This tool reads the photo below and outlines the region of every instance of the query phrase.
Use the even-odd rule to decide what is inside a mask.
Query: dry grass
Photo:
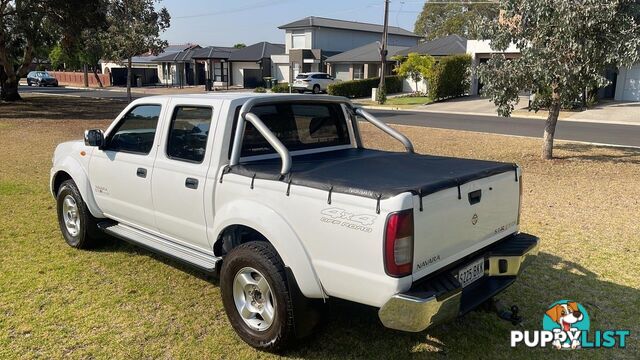
[[[58,231],[53,202],[47,186],[52,151],[58,142],[81,137],[84,128],[106,127],[124,104],[73,99],[30,99],[31,105],[0,105],[0,301],[0,358],[269,358],[273,356],[252,350],[239,340],[229,325],[222,308],[217,283],[189,269],[135,247],[115,241],[96,251],[76,251],[66,246]],[[574,299],[584,304],[591,315],[593,329],[631,329],[631,337],[626,350],[560,352],[552,350],[509,349],[511,325],[488,313],[474,312],[457,321],[423,333],[413,334],[386,330],[378,322],[375,309],[344,302],[330,302],[325,323],[315,336],[285,355],[294,358],[480,358],[614,358],[639,358],[640,306],[640,151],[558,143],[556,161],[539,161],[540,142],[536,140],[425,128],[398,127],[411,137],[419,152],[464,157],[518,162],[526,171],[522,230],[542,237],[542,252],[537,262],[499,298],[521,306],[527,329],[540,329],[544,309],[558,299]],[[364,128],[366,142],[380,148],[401,150],[397,143],[369,127]],[[30,107],[47,102],[49,110]]]

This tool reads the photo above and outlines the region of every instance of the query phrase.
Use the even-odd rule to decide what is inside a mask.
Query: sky
[[[384,0],[225,0],[162,0],[159,5],[166,7],[171,15],[171,27],[161,36],[171,44],[195,43],[204,46],[231,46],[237,43],[253,44],[262,41],[277,43],[284,43],[284,31],[279,29],[278,26],[309,16],[329,17],[339,19],[382,24],[384,15]],[[401,27],[413,31],[415,21],[424,3],[424,0],[391,0],[390,5],[389,25]]]

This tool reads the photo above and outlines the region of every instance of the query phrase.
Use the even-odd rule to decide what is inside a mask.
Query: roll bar
[[[240,110],[240,115],[236,126],[229,166],[233,166],[238,165],[240,160],[244,133],[246,126],[246,122],[250,122],[276,151],[282,159],[281,174],[283,176],[289,173],[291,168],[292,160],[291,156],[288,150],[284,145],[262,121],[258,116],[250,112],[254,106],[267,103],[269,104],[306,101],[316,103],[337,103],[346,105],[353,110],[354,107],[349,99],[342,97],[323,95],[277,95],[275,96],[265,96],[255,97],[250,99],[244,103]],[[413,153],[414,149],[412,143],[407,137],[373,116],[361,108],[356,108],[355,113],[386,133],[401,142],[409,153]]]

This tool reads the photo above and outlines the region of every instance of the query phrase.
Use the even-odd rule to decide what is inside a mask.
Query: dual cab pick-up
[[[84,141],[63,143],[56,148],[51,173],[51,190],[57,201],[57,212],[63,236],[69,245],[80,249],[95,245],[104,232],[219,275],[223,303],[232,326],[243,340],[257,348],[275,351],[310,332],[317,317],[315,303],[334,297],[379,308],[379,318],[385,327],[416,332],[470,311],[512,284],[530,258],[537,255],[538,238],[518,232],[522,171],[514,164],[416,154],[408,138],[343,98],[327,96],[233,94],[147,97],[131,103],[106,131],[87,130]],[[368,121],[403,144],[407,152],[387,152],[363,148],[358,121]]]

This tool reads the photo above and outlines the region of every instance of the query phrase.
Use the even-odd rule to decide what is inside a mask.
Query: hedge
[[[287,83],[279,83],[272,86],[271,91],[273,93],[289,93],[289,84]]]
[[[439,100],[462,96],[468,94],[470,87],[470,75],[471,57],[468,55],[455,55],[442,57],[434,67],[428,79],[429,87],[429,96],[435,100]]]
[[[380,77],[358,80],[337,82],[329,85],[327,91],[329,95],[342,96],[351,98],[370,97],[372,89],[379,87]],[[403,89],[403,78],[399,76],[387,76],[385,78],[387,94],[394,93],[400,93]]]

